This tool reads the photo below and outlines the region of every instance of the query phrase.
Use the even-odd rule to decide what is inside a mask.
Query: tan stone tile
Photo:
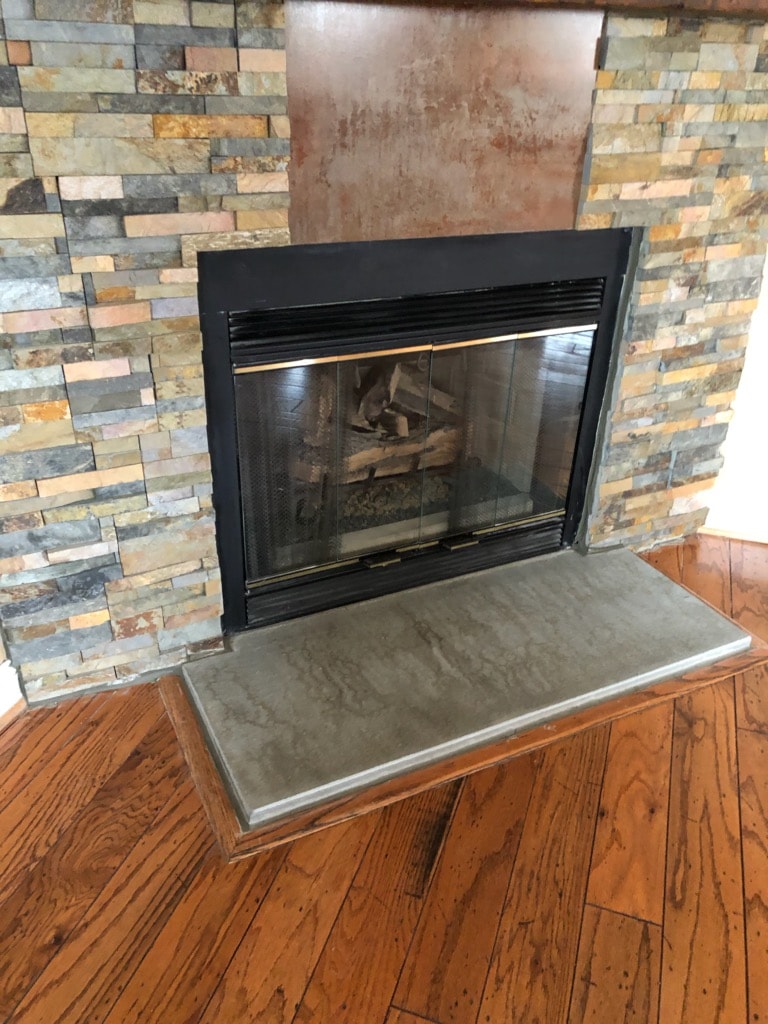
[[[152,114],[122,114],[98,113],[74,114],[74,135],[78,137],[84,137],[107,138],[112,137],[135,138],[153,138]]]
[[[227,232],[233,230],[235,225],[233,212],[225,211],[208,213],[175,213],[125,216],[124,223],[127,237],[157,236],[181,234],[195,234],[209,232]]]
[[[286,51],[277,49],[246,49],[239,49],[239,63],[241,71],[256,72],[271,72],[286,73]]]
[[[99,256],[77,257],[71,256],[71,262],[72,270],[77,273],[83,274],[87,273],[110,272],[114,272],[114,259],[110,256]]]
[[[238,230],[255,230],[267,228],[279,228],[288,226],[288,209],[266,209],[264,210],[242,210],[236,212],[236,226]]]
[[[269,131],[270,137],[284,139],[290,139],[291,136],[290,121],[289,117],[285,115],[271,115],[269,121]]]
[[[242,174],[237,174],[237,193],[271,193],[288,192],[289,186],[287,171],[266,173]]]
[[[196,267],[194,268],[172,268],[162,269],[159,274],[159,279],[161,283],[196,283],[198,280],[198,272]]]
[[[197,0],[192,0],[191,9],[191,21],[193,26],[200,27],[213,27],[230,28],[234,26],[235,20],[235,12],[234,5],[217,3],[201,2]]]
[[[4,215],[0,220],[0,238],[12,239],[52,238],[64,236],[64,225],[62,215],[54,212],[44,214],[32,214]]]
[[[28,112],[26,116],[27,127],[29,135],[35,137],[70,137],[74,135],[74,115],[62,112],[54,114]]]
[[[46,479],[38,481],[38,491],[42,497],[57,495],[85,488],[99,488],[118,484],[143,480],[143,470],[140,464],[108,470],[97,470]]]
[[[23,499],[33,498],[37,496],[37,487],[35,481],[23,481],[25,482],[0,483],[0,501],[6,502],[15,501]]]
[[[189,11],[187,0],[133,0],[133,19],[136,24],[175,25],[182,26],[190,24]]]

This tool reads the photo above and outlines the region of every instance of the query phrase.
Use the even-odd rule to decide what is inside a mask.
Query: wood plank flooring
[[[223,863],[156,687],[148,686],[80,699],[27,713],[0,731],[0,1021],[10,1024],[139,1024],[583,1024],[742,1024],[768,1022],[768,668],[757,668],[615,720],[565,735],[552,744],[237,863]],[[768,547],[706,536],[649,554],[651,561],[768,642]]]

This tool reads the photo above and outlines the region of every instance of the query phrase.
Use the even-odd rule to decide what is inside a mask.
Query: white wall
[[[759,305],[753,320],[744,368],[735,403],[735,412],[723,450],[725,463],[710,495],[710,509],[705,528],[744,539],[768,543],[768,273],[765,274]]]

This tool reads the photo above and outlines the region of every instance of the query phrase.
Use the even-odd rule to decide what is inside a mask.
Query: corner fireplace
[[[582,515],[632,234],[626,229],[588,232],[557,232],[318,245],[199,254],[200,302],[209,435],[224,603],[223,629],[229,633],[571,545]]]

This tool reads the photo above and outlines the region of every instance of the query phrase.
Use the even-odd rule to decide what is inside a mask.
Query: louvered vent
[[[284,359],[299,350],[302,358],[339,353],[351,348],[361,351],[392,339],[436,342],[523,331],[587,324],[598,320],[606,279],[599,277],[460,292],[228,313],[232,360],[235,365],[244,366]]]

